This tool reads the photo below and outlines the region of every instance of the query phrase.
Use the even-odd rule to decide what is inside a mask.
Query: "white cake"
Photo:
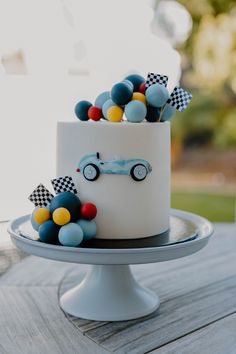
[[[112,123],[103,121],[97,122],[89,121],[85,122],[78,121],[74,122],[58,122],[57,129],[57,176],[72,175],[78,191],[78,195],[82,202],[89,201],[95,204],[98,210],[96,221],[98,229],[96,238],[107,239],[133,239],[150,237],[167,231],[169,227],[170,207],[170,126],[169,122],[159,123],[130,123],[126,122],[118,123]],[[82,157],[99,152],[101,161],[124,161],[135,159],[142,159],[148,162],[152,169],[143,181],[136,181],[130,175],[101,173],[95,181],[88,181],[84,176],[82,171],[76,172],[80,161]]]

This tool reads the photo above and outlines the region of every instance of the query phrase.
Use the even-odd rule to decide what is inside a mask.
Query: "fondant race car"
[[[106,174],[116,174],[129,175],[136,181],[142,181],[146,178],[147,174],[151,172],[152,170],[151,166],[147,160],[141,159],[135,158],[137,159],[126,159],[128,160],[120,159],[107,161],[103,161],[100,159],[100,155],[97,151],[97,153],[86,155],[80,160],[77,172],[81,172],[85,178],[89,181],[94,181],[98,178],[101,173]]]

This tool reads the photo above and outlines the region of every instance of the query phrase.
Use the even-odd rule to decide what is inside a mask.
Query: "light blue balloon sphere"
[[[83,238],[83,231],[81,227],[76,223],[70,223],[61,227],[59,233],[58,237],[60,242],[63,246],[75,247],[79,245],[82,242]]]
[[[108,119],[107,114],[108,109],[113,106],[117,106],[115,105],[117,104],[110,99],[109,99],[103,104],[102,109],[103,116],[107,119]]]
[[[147,101],[151,106],[156,107],[162,107],[167,101],[169,97],[169,94],[167,90],[164,85],[161,85],[157,83],[148,87],[145,93]]]
[[[172,106],[168,104],[166,104],[164,108],[163,112],[161,116],[161,121],[167,121],[169,120],[175,115],[176,111],[175,107]]]
[[[33,211],[31,215],[30,222],[31,220],[31,224],[34,230],[37,231],[39,230],[39,228],[41,225],[37,223],[36,222],[34,219],[34,215],[35,211],[39,208],[37,206]]]
[[[76,223],[82,228],[84,237],[84,240],[89,240],[95,237],[96,236],[97,228],[96,222],[93,220],[89,220],[81,219]]]
[[[106,92],[102,92],[96,99],[95,102],[95,106],[101,108],[101,110],[104,104],[110,97],[110,92],[108,91],[104,91]]]
[[[132,90],[133,91],[134,91],[134,87],[133,83],[129,80],[126,79],[122,81],[124,83],[128,85]]]
[[[140,101],[136,100],[129,102],[125,107],[125,115],[127,119],[129,122],[138,123],[142,122],[145,118],[147,113],[147,109],[144,103]]]

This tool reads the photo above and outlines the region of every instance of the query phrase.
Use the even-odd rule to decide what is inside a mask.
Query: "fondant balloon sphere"
[[[166,104],[162,113],[161,117],[161,121],[167,121],[171,119],[176,113],[176,109],[172,106],[168,104]]]
[[[137,123],[142,122],[145,118],[147,111],[145,104],[139,101],[130,101],[125,107],[125,115],[128,121],[130,122]]]
[[[80,211],[80,215],[82,219],[86,219],[91,220],[95,218],[97,214],[97,210],[96,206],[92,203],[86,203],[82,205]]]
[[[143,102],[146,106],[146,99],[145,95],[139,92],[134,92],[132,98],[132,100],[137,100]]]
[[[128,80],[123,80],[122,82],[128,85],[132,90],[133,91],[134,90],[134,86],[132,82]]]
[[[37,208],[34,212],[34,219],[36,223],[40,225],[41,224],[42,224],[46,221],[50,219],[51,216],[49,211],[48,208],[44,207],[39,207],[41,208]]]
[[[110,98],[110,92],[108,91],[104,91],[106,92],[103,92],[96,98],[94,106],[95,105],[97,107],[101,108],[102,110],[102,107],[106,101]]]
[[[53,220],[56,224],[61,226],[66,224],[70,222],[71,216],[69,210],[65,208],[61,207],[62,208],[58,208],[55,210],[54,211],[52,217],[53,215]]]
[[[83,231],[81,227],[81,226],[76,223],[70,223],[66,225],[65,225],[60,228],[59,235],[58,234],[59,241],[62,245],[71,247],[75,247],[79,245],[83,240]]]
[[[36,223],[35,219],[34,218],[34,212],[38,209],[36,209],[32,212],[30,220],[31,222],[31,224],[34,230],[37,231],[39,230],[40,224]]]
[[[136,92],[139,91],[139,88],[142,83],[145,82],[144,76],[143,78],[141,75],[136,74],[133,74],[129,75],[124,79],[127,80],[131,81],[134,87],[134,91]]]
[[[53,222],[52,220],[48,220],[39,227],[39,237],[41,241],[47,243],[51,243],[53,244],[58,242],[58,236],[60,227]]]
[[[148,105],[147,108],[147,112],[146,117],[145,117],[148,122],[157,122],[159,120],[161,109],[157,107],[155,107]]]
[[[130,86],[123,82],[121,82],[116,84],[112,87],[111,94],[111,99],[118,105],[124,105],[128,103],[132,98],[133,91]]]
[[[70,213],[71,217],[71,221],[77,221],[80,214],[80,210],[81,204],[80,200],[74,193],[68,192],[62,192],[53,198],[50,204],[50,212],[53,213],[56,209],[61,208],[66,208]]]
[[[151,106],[156,107],[162,107],[167,101],[169,97],[169,94],[167,90],[164,85],[161,85],[157,83],[148,87],[145,93],[147,101]]]
[[[146,82],[143,82],[139,87],[139,92],[145,94],[146,88]]]
[[[107,119],[108,117],[109,121],[114,122],[120,122],[122,120],[123,116],[123,109],[121,107],[117,106],[114,106],[110,107],[107,111]]]
[[[96,106],[93,106],[89,108],[88,113],[88,117],[93,120],[95,121],[99,121],[100,119],[101,117],[102,119],[102,109]]]
[[[83,100],[78,102],[75,107],[75,113],[77,117],[78,118],[82,121],[87,121],[89,119],[88,115],[88,111],[89,109],[92,105],[89,101]]]
[[[108,119],[107,114],[108,109],[113,106],[116,106],[115,102],[114,102],[110,99],[108,99],[104,104],[102,108],[102,112],[104,117],[107,119]]]
[[[94,220],[90,220],[80,219],[77,223],[79,224],[83,231],[84,239],[86,241],[91,239],[95,237],[96,235],[97,229],[96,222]]]

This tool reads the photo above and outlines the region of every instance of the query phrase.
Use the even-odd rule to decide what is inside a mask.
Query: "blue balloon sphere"
[[[142,122],[145,118],[147,111],[145,104],[140,101],[136,100],[129,102],[125,107],[125,115],[128,121],[130,122],[137,123]]]
[[[160,107],[164,106],[167,101],[169,97],[169,94],[167,90],[164,85],[161,85],[157,83],[148,87],[145,93],[148,104],[149,104],[154,107]]]
[[[58,239],[59,237],[59,242],[64,246],[75,247],[79,245],[83,240],[83,231],[81,227],[76,223],[69,223],[69,224],[62,226],[60,229]]]
[[[112,87],[111,94],[111,99],[118,105],[124,105],[126,104],[132,99],[133,91],[130,86],[123,82],[121,82],[116,84]]]
[[[107,114],[108,109],[113,106],[116,106],[116,103],[111,100],[113,99],[109,99],[103,104],[102,109],[103,116],[107,119],[108,119]]]
[[[71,217],[71,221],[77,221],[80,213],[80,210],[81,204],[80,200],[74,193],[70,192],[62,192],[53,198],[49,206],[51,214],[58,208],[62,207],[67,209],[70,213]]]
[[[146,120],[149,122],[157,122],[160,116],[161,109],[159,107],[155,107],[148,105],[147,108]]]
[[[124,79],[127,80],[131,81],[134,87],[133,91],[136,92],[140,91],[139,90],[139,86],[144,82],[145,82],[144,76],[143,78],[141,75],[136,74],[132,74],[130,75],[129,75]]]
[[[167,121],[169,120],[175,115],[176,111],[175,107],[171,106],[170,104],[166,104],[162,113],[161,117],[161,121]]]
[[[95,106],[101,108],[101,110],[104,104],[110,97],[110,92],[108,91],[104,91],[106,92],[102,92],[96,99],[95,102]]]
[[[133,83],[129,80],[126,80],[126,79],[121,82],[124,83],[128,85],[132,90],[133,91],[134,91],[134,87]]]
[[[34,230],[37,231],[39,230],[39,228],[41,225],[37,223],[36,222],[34,219],[34,214],[35,210],[38,210],[36,209],[32,212],[30,220],[31,222],[31,224]]]
[[[87,121],[89,119],[88,115],[88,111],[89,109],[92,105],[89,101],[83,100],[78,102],[75,107],[75,113],[77,117],[78,118],[82,121]]]
[[[60,227],[53,222],[52,220],[49,220],[44,223],[40,225],[38,232],[39,232],[39,237],[42,242],[54,244],[58,242],[58,236]]]
[[[76,223],[81,227],[83,231],[84,239],[86,241],[91,239],[95,237],[96,235],[97,229],[96,222],[93,220],[89,220],[81,219]]]

